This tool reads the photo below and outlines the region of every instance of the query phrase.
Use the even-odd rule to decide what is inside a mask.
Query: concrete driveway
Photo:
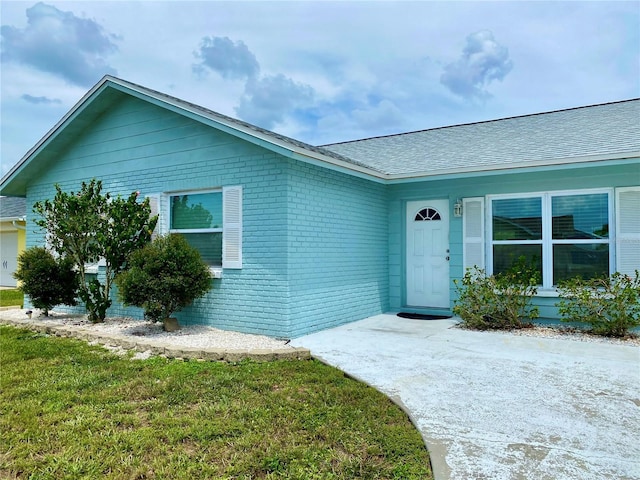
[[[430,452],[436,480],[514,479],[563,480],[640,479],[640,347],[548,338],[519,336],[494,332],[474,332],[453,328],[454,320],[424,321],[398,318],[394,315],[380,315],[368,319],[295,339],[292,344],[310,349],[313,356],[377,388],[405,408],[420,431]]]

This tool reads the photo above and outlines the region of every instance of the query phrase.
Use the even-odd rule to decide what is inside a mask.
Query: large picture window
[[[563,280],[576,276],[590,278],[611,274],[609,227],[611,223],[611,196],[609,191],[591,191],[587,192],[544,193],[524,196],[490,196],[490,234],[491,247],[489,264],[492,273],[502,273],[521,257],[537,267],[542,274],[543,288],[550,288]]]
[[[189,244],[196,248],[202,256],[205,262],[211,266],[222,266],[223,222],[222,190],[213,192],[180,194],[169,196],[169,208],[170,212],[169,223],[169,232],[178,233],[184,236]]]

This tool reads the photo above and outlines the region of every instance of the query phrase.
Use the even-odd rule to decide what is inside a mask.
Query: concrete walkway
[[[517,336],[505,333],[467,331],[453,328],[453,320],[429,321],[402,319],[392,315],[379,316],[292,340],[292,344],[310,349],[312,355],[375,387],[403,405],[420,431],[430,452],[436,480],[513,480],[517,479],[564,480],[640,479],[640,347],[550,338]]]

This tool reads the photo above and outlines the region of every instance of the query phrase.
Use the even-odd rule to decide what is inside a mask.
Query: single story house
[[[54,196],[54,184],[76,192],[83,180],[102,179],[105,191],[126,195],[135,190],[150,198],[160,217],[157,231],[181,233],[202,252],[212,271],[213,290],[177,316],[183,324],[203,323],[222,328],[289,338],[385,312],[450,313],[456,296],[454,280],[462,277],[466,267],[476,265],[491,273],[503,271],[521,254],[538,264],[543,276],[537,299],[542,317],[557,318],[555,284],[569,276],[628,272],[640,267],[640,99],[631,100],[339,143],[318,148],[121,79],[105,76],[13,168],[0,183],[0,194],[27,198],[28,246],[43,243],[43,235],[33,234],[32,203]],[[115,304],[108,314],[142,315],[140,311]],[[188,212],[205,209],[207,221]]]
[[[0,197],[0,287],[17,287],[17,282],[13,275],[17,268],[17,259],[21,252],[25,249],[26,241],[26,199],[17,197]]]

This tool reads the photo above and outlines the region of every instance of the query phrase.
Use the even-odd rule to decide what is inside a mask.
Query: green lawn
[[[0,325],[0,478],[69,479],[352,479],[431,479],[428,455],[419,434],[399,408],[377,391],[346,377],[342,372],[315,361],[244,362],[237,364],[172,360],[156,357],[141,361],[120,357],[78,340],[55,337]]]
[[[16,289],[9,289],[7,290],[0,290],[0,307],[7,306],[22,306],[24,302],[24,296],[20,290]]]

